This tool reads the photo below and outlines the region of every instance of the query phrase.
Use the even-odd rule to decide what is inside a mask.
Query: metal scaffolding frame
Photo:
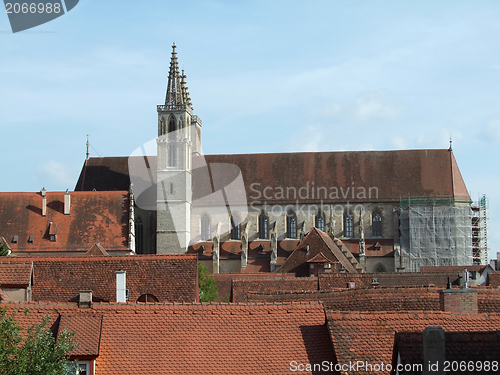
[[[473,203],[472,208],[472,243],[473,260],[474,264],[483,265],[489,264],[489,254],[488,231],[489,210],[488,209],[488,200],[485,195],[479,197],[478,201]]]

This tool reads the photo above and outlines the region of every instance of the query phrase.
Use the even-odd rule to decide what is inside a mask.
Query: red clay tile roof
[[[451,332],[445,333],[445,361],[456,362],[459,366],[461,362],[466,363],[472,362],[474,369],[476,364],[495,361],[498,361],[500,350],[500,331],[492,332]],[[400,332],[396,334],[395,343],[395,351],[394,356],[399,355],[400,363],[404,365],[409,365],[409,369],[415,364],[423,364],[423,333],[409,332]],[[421,371],[404,371],[405,375],[420,375]],[[477,371],[469,371],[463,373],[472,374],[482,373]],[[396,367],[396,362],[393,362],[393,366]]]
[[[294,273],[299,277],[304,277],[309,276],[309,264],[306,262],[315,257],[321,252],[333,264],[338,264],[336,272],[340,271],[340,264],[348,273],[356,273],[357,271],[341,250],[327,234],[313,227],[286,260],[279,270],[279,272]],[[307,249],[309,246],[309,254],[307,254]]]
[[[324,254],[320,252],[312,258],[307,261],[309,263],[325,263],[331,261],[323,255]]]
[[[496,271],[494,272],[490,272],[488,275],[489,285],[492,287],[496,287],[496,288],[500,287],[500,271]]]
[[[318,291],[318,279],[314,277],[294,278],[284,277],[280,278],[238,279],[233,279],[232,286],[232,302],[248,302],[249,291],[261,293],[276,292]]]
[[[129,300],[134,303],[142,294],[151,294],[157,297],[160,302],[194,302],[198,299],[197,278],[198,272],[196,255],[136,255],[132,256],[48,257],[12,257],[0,259],[0,264],[12,264],[33,261],[34,273],[34,281],[32,287],[33,301],[75,302],[79,300],[79,291],[84,290],[93,290],[93,301],[116,301],[116,271],[121,270],[126,271],[126,281],[129,292]]]
[[[0,264],[0,286],[22,286],[26,287],[30,285],[31,278],[32,274],[32,266],[31,262],[22,262],[24,263],[12,264]]]
[[[98,240],[108,251],[118,250],[123,251],[128,251],[128,227],[129,203],[128,192],[124,191],[115,192],[71,192],[70,215],[64,215],[64,192],[47,192],[47,210],[46,217],[42,216],[42,198],[40,193],[0,193],[0,235],[6,238],[15,253],[22,254],[31,254],[47,252],[86,251]],[[50,242],[49,230],[58,225],[56,242]],[[35,236],[32,245],[28,240],[30,236]],[[18,243],[13,243],[14,235],[18,237]]]
[[[75,313],[66,313],[61,315],[57,337],[58,339],[65,328],[70,333],[75,332],[74,340],[79,344],[77,348],[73,349],[69,354],[72,356],[76,356],[80,357],[87,356],[95,357],[99,355],[99,351],[101,335],[101,328],[103,316],[94,312],[81,314],[77,312]]]
[[[109,254],[97,241],[86,253],[85,255],[88,256],[108,256]]]
[[[103,315],[99,355],[96,360],[96,374],[116,375],[213,374],[243,375],[258,374],[284,374],[290,372],[290,362],[305,363],[319,363],[332,360],[334,355],[327,328],[324,310],[322,304],[246,305],[213,304],[135,305],[120,305],[94,304],[93,309],[79,309],[74,305],[17,304],[12,306],[21,310],[27,305],[33,311],[28,315],[31,321],[40,320],[43,315],[51,314],[51,319],[61,314],[61,327],[65,316],[73,316],[66,324],[77,328],[77,337],[84,342],[84,348],[92,348],[89,352],[95,351],[97,324],[92,330],[93,334],[88,337],[82,336],[79,330],[86,330],[89,319],[96,324],[99,316]],[[301,374],[313,374],[310,370]]]
[[[447,271],[462,272],[466,269],[469,271],[473,271],[481,273],[488,267],[490,266],[486,265],[470,265],[468,266],[424,266],[420,267],[420,271],[423,272],[440,272]]]
[[[447,332],[464,332],[468,331],[485,332],[496,331],[500,325],[500,314],[462,314],[439,312],[407,312],[403,313],[383,312],[376,313],[362,312],[327,312],[328,324],[338,363],[343,364],[359,361],[365,361],[372,364],[391,363],[395,334],[402,332],[416,332],[421,333],[428,326],[440,326]],[[348,370],[348,374],[371,374],[374,372],[366,371],[353,372]],[[380,371],[379,374],[389,374],[389,371]]]
[[[10,300],[10,299],[0,287],[0,302],[5,303],[5,302],[9,302]]]
[[[445,197],[465,201],[471,201],[452,151],[444,150],[400,150],[398,151],[364,151],[342,152],[258,154],[216,155],[203,155],[207,163],[227,163],[237,165],[242,172],[248,199],[258,200],[263,204],[295,202],[295,197],[285,200],[276,198],[277,188],[293,188],[297,191],[302,187],[310,186],[313,181],[316,188],[325,187],[330,195],[330,188],[345,189],[353,186],[366,189],[367,196],[370,188],[378,188],[378,195],[374,200],[389,201],[399,201],[400,197]],[[85,162],[75,190],[129,190],[129,157],[113,157],[111,158],[91,158]],[[193,184],[195,188],[193,199],[207,195],[209,188],[200,182],[205,180],[206,170],[193,174]],[[274,193],[271,199],[263,198],[263,190],[269,186]],[[156,170],[156,156],[148,157],[152,170]],[[305,202],[317,202],[317,193],[313,199],[309,190],[309,198],[299,200]],[[357,201],[350,196],[344,199],[339,192],[340,197],[333,201]],[[222,186],[228,184],[234,176],[225,176],[229,181],[219,181]],[[262,195],[257,199],[255,189]]]

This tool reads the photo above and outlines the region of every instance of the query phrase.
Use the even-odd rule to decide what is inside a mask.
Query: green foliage
[[[69,333],[65,330],[60,334],[57,343],[51,330],[46,327],[49,321],[49,317],[44,317],[40,324],[31,326],[25,331],[16,324],[15,317],[16,311],[9,316],[8,315],[5,307],[0,313],[0,375],[65,375],[67,370],[67,365],[68,353],[78,345],[74,344],[73,334]],[[27,310],[24,314],[28,314]]]
[[[6,244],[2,242],[0,242],[0,256],[6,256],[10,253],[9,252],[8,248]]]
[[[215,279],[208,272],[207,268],[200,264],[198,267],[199,290],[200,298],[200,302],[212,302],[217,300],[218,294],[217,284],[216,286]]]

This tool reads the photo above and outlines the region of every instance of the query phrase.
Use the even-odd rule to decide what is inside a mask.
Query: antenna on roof
[[[449,143],[450,145],[448,151],[452,151],[452,137],[450,133],[450,138]]]
[[[89,140],[89,136],[91,135],[87,134],[86,150],[86,160],[90,159],[89,158],[89,145],[90,147]]]

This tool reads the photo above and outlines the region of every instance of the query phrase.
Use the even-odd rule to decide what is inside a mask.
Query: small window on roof
[[[55,234],[51,234],[50,237],[50,241],[52,242],[56,242],[56,236]]]
[[[30,235],[28,241],[28,243],[33,244],[34,240],[34,235]]]
[[[18,242],[18,236],[16,236],[18,235],[14,236],[12,242],[15,244],[19,243]]]

